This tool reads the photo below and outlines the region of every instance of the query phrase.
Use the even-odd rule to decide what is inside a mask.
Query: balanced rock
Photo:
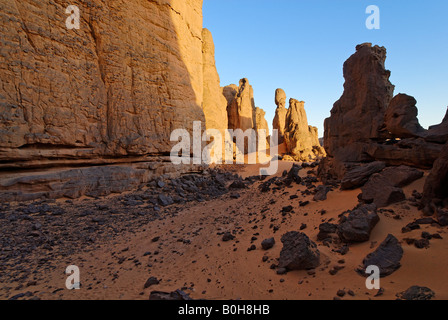
[[[387,237],[374,252],[369,254],[363,261],[363,269],[361,270],[365,276],[365,270],[370,266],[377,266],[380,270],[380,276],[383,277],[389,276],[401,267],[401,261],[403,254],[403,250],[397,238],[390,234]]]
[[[280,254],[279,263],[279,268],[285,268],[288,270],[299,270],[314,269],[320,265],[320,253],[315,243],[310,240],[306,234],[298,232],[289,232],[282,236],[281,240],[283,244],[283,247]]]

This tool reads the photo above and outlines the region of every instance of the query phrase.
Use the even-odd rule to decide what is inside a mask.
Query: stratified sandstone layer
[[[104,0],[79,4],[81,16],[80,29],[67,30],[65,23],[67,2],[56,0],[49,6],[37,1],[0,1],[3,62],[0,66],[2,85],[0,89],[0,169],[47,169],[51,167],[63,167],[61,176],[68,176],[75,189],[77,181],[90,180],[80,194],[95,187],[95,168],[82,168],[91,165],[102,165],[124,163],[160,162],[159,156],[168,154],[171,150],[170,133],[177,128],[191,129],[193,121],[204,121],[203,102],[204,80],[203,51],[202,32],[202,0],[157,0],[153,1],[133,0],[122,2]],[[33,190],[21,188],[23,184],[40,184],[29,180],[37,171],[27,174],[17,172],[16,180],[10,173],[2,178],[1,191],[7,190],[13,198],[29,197]],[[46,184],[49,190],[46,196],[51,196],[59,186]],[[112,179],[110,183],[113,190],[113,183],[123,184]],[[209,54],[204,60],[212,64]],[[73,166],[81,167],[76,171],[70,171]],[[39,181],[45,184],[46,179],[43,175]],[[206,78],[214,76],[206,71]],[[209,105],[207,100],[205,106],[208,113]]]

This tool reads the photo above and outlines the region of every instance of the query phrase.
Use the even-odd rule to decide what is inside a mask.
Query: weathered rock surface
[[[397,94],[391,101],[385,113],[385,124],[388,131],[396,138],[412,138],[421,136],[426,130],[420,125],[417,117],[418,115],[418,110],[416,106],[417,102],[413,97],[403,94]]]
[[[298,232],[289,232],[282,236],[283,247],[280,254],[279,263],[279,268],[285,268],[288,270],[299,270],[312,269],[318,267],[320,264],[320,253],[315,243],[310,240],[306,234]]]
[[[355,189],[362,186],[369,180],[370,176],[383,170],[386,166],[385,162],[376,161],[371,163],[357,165],[352,168],[348,170],[341,182],[341,190]]]
[[[94,2],[80,3],[81,23],[79,30],[68,30],[64,22],[67,17],[64,13],[67,4],[56,1],[51,7],[36,5],[31,1],[9,2],[4,0],[0,5],[3,18],[9,23],[2,31],[2,51],[4,62],[0,68],[2,83],[0,91],[0,169],[33,169],[34,171],[2,173],[1,193],[13,195],[13,199],[34,198],[38,193],[50,197],[83,195],[98,187],[98,195],[114,190],[129,190],[152,175],[163,174],[163,170],[150,169],[160,157],[169,153],[173,145],[169,140],[173,129],[192,129],[193,121],[205,122],[207,114],[208,125],[216,126],[212,121],[219,117],[218,129],[225,128],[225,102],[218,93],[220,89],[213,57],[213,46],[210,34],[202,29],[202,0],[160,0],[147,2],[136,0],[119,3],[108,0]],[[47,168],[65,167],[52,173]],[[150,172],[141,173],[145,165]],[[185,172],[183,168],[172,169],[181,172]],[[94,166],[109,166],[103,169]]]
[[[238,89],[233,99],[230,103],[227,108],[228,116],[228,128],[233,130],[240,129],[244,131],[254,128],[255,106],[252,87],[249,83],[248,79],[244,78],[240,80]],[[228,102],[230,99],[230,93],[234,91],[232,89],[235,87],[231,84],[230,89],[225,89],[225,96],[229,97]]]
[[[361,161],[370,160],[362,151],[371,143],[371,139],[378,139],[380,135],[380,130],[383,125],[385,111],[393,96],[394,86],[389,82],[390,71],[385,70],[386,48],[365,43],[356,47],[356,53],[349,58],[344,64],[344,92],[331,111],[331,117],[325,120],[325,148],[329,156],[338,158],[344,161]]]
[[[350,212],[347,217],[342,217],[341,222],[338,227],[337,231],[339,236],[342,241],[347,242],[365,242],[369,240],[371,232],[380,220],[380,219],[377,213],[377,208],[375,204],[368,205],[364,205],[357,208]]]
[[[426,214],[432,214],[439,208],[443,207],[448,208],[448,142],[444,148],[440,156],[434,164],[433,168],[426,180],[424,188],[422,202],[422,206]]]
[[[332,237],[330,236],[337,233],[338,225],[326,222],[327,223],[322,223],[319,227],[319,232],[317,236],[317,239],[321,241]]]
[[[255,112],[255,130],[265,130],[266,132],[266,137],[269,137],[270,133],[269,132],[269,126],[267,121],[265,117],[266,113],[264,110],[258,107],[256,107]]]
[[[297,161],[308,161],[316,159],[318,157],[322,157],[326,155],[324,148],[320,145],[317,128],[308,125],[307,117],[304,106],[305,102],[292,99],[290,99],[290,105],[286,117],[284,137],[289,154]]]
[[[406,199],[405,195],[402,189],[397,187],[393,186],[385,176],[381,174],[373,174],[369,180],[362,188],[362,194],[360,195],[360,199],[367,203],[374,203],[378,208],[385,207],[392,204],[403,201]]]
[[[403,250],[400,244],[397,239],[393,235],[389,234],[387,237],[374,252],[369,254],[363,261],[363,268],[362,272],[364,273],[368,266],[373,265],[379,267],[380,271],[380,276],[383,277],[389,276],[401,267],[401,261],[403,254]]]
[[[191,128],[194,120],[205,121],[201,107],[203,94],[202,57],[202,1],[190,1],[188,7],[180,0],[143,2],[135,0],[119,4],[112,1],[107,0],[94,3],[79,4],[82,15],[80,30],[67,30],[65,25],[64,4],[55,2],[53,9],[33,5],[29,2],[2,2],[1,11],[12,24],[2,31],[5,63],[1,69],[2,87],[1,95],[2,115],[0,145],[2,161],[29,161],[38,158],[61,158],[72,159],[76,157],[95,158],[102,156],[126,156],[169,152],[171,148],[170,137],[172,128]],[[11,151],[14,158],[8,157]]]
[[[120,193],[138,188],[138,187],[163,175],[171,177],[176,177],[183,173],[197,170],[199,166],[184,166],[179,168],[160,160],[161,161],[150,163],[146,162],[133,164],[93,167],[39,171],[31,173],[17,175],[17,174],[3,174],[0,184],[0,202],[31,200],[42,198],[51,199],[65,197],[74,199],[85,195],[94,197],[103,196],[113,193]]]
[[[362,193],[360,199],[368,203],[374,202],[379,207],[384,207],[394,203],[404,201],[406,198],[402,189],[400,189],[423,177],[424,173],[414,168],[403,166],[397,167],[389,167],[385,169],[380,173],[377,173],[371,176],[369,180],[362,188]]]
[[[216,68],[215,57],[215,48],[212,35],[209,30],[204,28],[202,32],[202,40],[203,42],[202,47],[203,69],[203,109],[205,117],[206,127],[208,129],[215,129],[220,131],[224,139],[225,136],[225,132],[228,128],[227,102],[220,86],[220,79]]]
[[[435,296],[435,292],[430,289],[426,287],[414,286],[411,287],[405,291],[399,294],[397,294],[397,298],[400,300],[415,301],[427,301],[433,299]]]
[[[180,290],[177,290],[173,292],[168,292],[154,291],[150,293],[149,300],[158,301],[189,301],[193,300],[189,295],[184,292]]]

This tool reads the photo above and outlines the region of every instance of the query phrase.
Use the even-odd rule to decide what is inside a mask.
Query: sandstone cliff
[[[202,33],[203,45],[203,49],[202,53],[203,57],[203,74],[204,80],[203,91],[203,108],[205,116],[206,124],[207,129],[215,129],[220,130],[224,138],[225,130],[229,129],[228,128],[227,101],[223,94],[220,84],[219,75],[216,68],[215,59],[215,49],[211,32],[205,28]]]
[[[175,128],[191,128],[193,121],[204,121],[203,103],[204,90],[215,93],[212,88],[216,81],[210,51],[203,59],[202,22],[202,0],[144,0],[117,1],[108,0],[83,2],[79,5],[81,17],[80,29],[67,30],[65,23],[67,2],[57,0],[48,5],[33,0],[15,1],[1,0],[0,5],[2,20],[2,60],[0,74],[2,85],[0,89],[0,169],[16,170],[33,168],[35,172],[3,174],[0,187],[4,196],[14,199],[61,195],[63,182],[70,184],[82,194],[97,187],[99,180],[82,169],[70,173],[71,178],[66,182],[63,178],[71,166],[110,165],[121,163],[155,163],[165,169],[158,169],[158,175],[171,171],[165,157],[171,150],[170,135]],[[144,166],[152,174],[137,173],[138,183],[145,182],[154,172],[151,164]],[[42,170],[63,167],[56,172],[44,172],[38,175],[42,186],[30,177]],[[204,104],[206,115],[213,107],[207,99]],[[110,173],[111,180],[104,184],[112,189],[116,180]],[[212,47],[206,34],[205,49]],[[107,169],[121,172],[122,167],[113,167]],[[203,85],[210,79],[213,85]],[[120,190],[128,188],[124,184]]]

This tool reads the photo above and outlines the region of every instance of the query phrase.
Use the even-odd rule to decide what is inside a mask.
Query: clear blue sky
[[[276,88],[284,88],[288,98],[292,97],[306,102],[305,106],[310,124],[319,127],[319,135],[323,137],[323,120],[329,116],[333,105],[343,92],[343,64],[354,52],[357,44],[368,42],[386,47],[388,51],[386,66],[392,72],[391,81],[396,87],[395,94],[404,93],[414,96],[418,102],[420,124],[425,127],[440,123],[448,105],[448,0],[409,1],[395,0],[203,0],[204,26],[212,32],[216,48],[216,60],[222,87],[231,83],[237,84],[240,78],[247,77],[254,88],[256,105],[267,111],[267,119],[270,125],[275,114],[274,93]],[[368,16],[365,12],[368,5],[377,5],[380,10],[380,30],[368,30],[364,24]]]

